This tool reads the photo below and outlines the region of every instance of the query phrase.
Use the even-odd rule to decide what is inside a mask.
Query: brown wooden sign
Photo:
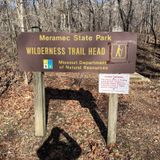
[[[57,32],[59,33],[49,32],[41,32],[37,33],[22,33],[18,38],[18,50],[20,69],[24,71],[34,71],[71,72],[90,72],[113,73],[133,73],[135,70],[136,59],[137,41],[137,37],[135,33],[121,32],[115,32],[111,33],[105,32],[94,32],[72,33],[65,33]]]

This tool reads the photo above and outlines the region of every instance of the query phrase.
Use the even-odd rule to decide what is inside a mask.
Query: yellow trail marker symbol
[[[116,57],[121,57],[123,52],[123,48],[121,49],[119,44],[116,52]]]

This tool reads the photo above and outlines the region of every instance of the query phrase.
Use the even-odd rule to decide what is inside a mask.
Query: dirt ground
[[[87,74],[63,73],[47,73],[45,76],[46,96],[47,113],[47,134],[43,137],[34,137],[34,114],[32,81],[29,86],[25,86],[22,81],[16,81],[0,98],[0,160],[38,160],[39,158],[42,160],[96,160],[159,160],[160,154],[160,80],[156,79],[151,80],[151,82],[130,82],[130,95],[119,95],[118,123],[117,126],[117,143],[113,146],[106,146],[107,128],[107,124],[108,94],[98,94],[98,75]]]

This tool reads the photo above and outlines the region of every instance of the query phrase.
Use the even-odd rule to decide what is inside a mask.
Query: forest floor
[[[117,143],[113,146],[106,146],[107,126],[108,94],[98,94],[98,75],[90,74],[64,73],[46,73],[44,77],[46,90],[47,120],[47,131],[45,137],[36,137],[34,134],[34,118],[33,95],[33,81],[28,86],[24,85],[22,78],[8,78],[6,76],[8,72],[2,71],[0,76],[1,78],[1,89],[2,87],[2,83],[8,79],[8,83],[13,85],[8,85],[0,98],[0,160],[37,160],[41,157],[41,160],[98,160],[159,160],[160,154],[160,79],[158,79],[159,73],[159,59],[160,54],[154,52],[154,54],[145,48],[139,48],[137,64],[137,71],[151,78],[151,82],[135,81],[130,83],[130,93],[127,95],[119,95],[118,119],[117,130]],[[144,54],[150,55],[150,61],[147,55],[145,57]],[[13,77],[15,73],[9,74]]]

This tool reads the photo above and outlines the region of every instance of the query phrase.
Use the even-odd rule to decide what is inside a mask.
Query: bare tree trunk
[[[61,31],[65,31],[66,25],[66,16],[63,12],[60,17],[61,21],[60,23],[60,27]]]
[[[36,0],[33,0],[33,5],[35,13],[37,17],[38,25],[39,28],[41,28],[41,23],[40,18],[38,13],[39,9],[38,1],[36,4]]]
[[[145,43],[149,43],[151,38],[151,32],[153,34],[154,38],[154,47],[158,46],[157,45],[157,37],[154,26],[154,16],[153,18],[154,15],[153,14],[154,0],[149,0],[148,9],[149,7],[149,13],[148,20],[146,20],[146,26],[147,30],[146,34]]]
[[[24,4],[23,0],[16,0],[17,10],[18,17],[19,21],[19,25],[22,33],[23,32],[25,31],[24,24]],[[28,73],[24,72],[24,82],[27,86],[28,84],[28,79],[27,74]]]
[[[7,1],[9,0],[3,0],[4,3],[6,7],[7,20],[8,22],[9,36],[12,43],[12,51],[10,55],[9,53],[10,58],[14,58],[13,52],[14,54],[15,51],[15,45],[14,34],[12,33],[15,33],[14,27],[12,21],[12,19],[10,17],[10,11],[8,7],[9,2]]]
[[[120,15],[119,8],[120,7],[118,2],[119,1],[115,0],[113,8],[113,16],[111,17],[114,17],[114,20],[112,20],[113,24],[112,25],[112,31],[115,31],[113,32],[118,31],[120,30],[121,32],[122,29],[120,25],[120,17],[119,13]]]
[[[89,0],[89,6],[90,4],[89,8],[90,22],[90,31],[95,31],[96,29],[96,22],[94,9],[92,4],[91,0]]]
[[[108,24],[107,29],[110,33],[112,30],[112,6],[113,4],[111,0],[109,3],[109,7],[108,18],[107,16],[108,20]]]
[[[67,12],[67,16],[68,28],[68,32],[71,32],[71,22],[70,18],[71,14],[68,3],[68,0],[66,0],[66,4]]]
[[[142,33],[144,23],[142,22],[140,25],[140,27],[139,32]],[[143,21],[143,13],[141,13],[141,21]]]
[[[79,0],[78,1],[78,30],[81,31],[83,30],[82,20],[81,19],[82,15],[80,11],[80,4]]]

